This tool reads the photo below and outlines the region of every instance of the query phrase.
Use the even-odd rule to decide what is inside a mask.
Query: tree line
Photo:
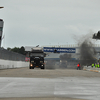
[[[7,50],[11,51],[25,55],[26,55],[25,49],[22,45],[22,47],[18,48],[20,47],[16,47],[12,48],[8,47]]]

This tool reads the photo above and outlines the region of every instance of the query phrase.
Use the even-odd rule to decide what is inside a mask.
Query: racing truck
[[[31,69],[38,68],[45,69],[44,58],[46,55],[42,50],[39,50],[35,49],[37,50],[33,49],[30,53],[29,51],[30,63],[29,68]]]

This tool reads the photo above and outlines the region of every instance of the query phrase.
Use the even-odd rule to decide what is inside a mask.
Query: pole
[[[5,7],[0,7],[0,9],[1,9]]]

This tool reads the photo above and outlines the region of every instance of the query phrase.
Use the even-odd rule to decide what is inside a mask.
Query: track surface
[[[53,70],[45,69],[46,70],[36,69],[20,68],[18,69],[10,69],[0,70],[0,100],[81,100],[85,99],[84,100],[93,98],[93,100],[98,100],[100,94],[99,92],[100,88],[99,82],[100,84],[100,78],[99,80],[100,74],[100,73],[90,72],[81,70],[69,69],[57,69]],[[36,89],[34,92],[34,89],[32,91],[31,88],[37,88]],[[35,93],[33,96],[32,93]],[[26,90],[29,89],[30,87],[30,90]],[[24,92],[22,95],[23,90]],[[36,92],[37,89],[38,92]],[[31,92],[31,94],[28,93]],[[78,97],[80,99],[77,99]],[[55,88],[55,93],[54,91]],[[95,87],[96,85],[96,89]],[[16,89],[16,93],[15,91]],[[22,92],[20,92],[21,90]],[[17,97],[16,95],[17,93]],[[76,99],[74,99],[75,97]]]
[[[29,69],[28,67],[26,68],[22,68],[14,69],[10,69],[0,70],[0,77],[24,77],[29,78],[27,77],[32,78],[50,78],[65,77],[100,77],[100,73],[86,71],[73,69],[59,69],[51,70],[47,69],[43,70],[37,68],[35,69]]]

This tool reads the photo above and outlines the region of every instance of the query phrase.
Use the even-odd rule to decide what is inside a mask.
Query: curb
[[[86,67],[82,69],[85,71],[88,71],[95,72],[99,73],[100,72],[100,68],[90,68]]]

